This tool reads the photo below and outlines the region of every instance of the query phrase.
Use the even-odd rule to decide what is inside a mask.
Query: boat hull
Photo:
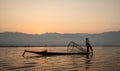
[[[24,57],[25,52],[34,53],[35,54],[39,54],[43,56],[47,56],[56,55],[81,55],[84,54],[82,55],[88,54],[90,53],[85,52],[73,53],[69,53],[57,52],[49,52],[45,51],[39,52],[26,50],[25,51],[23,54]]]

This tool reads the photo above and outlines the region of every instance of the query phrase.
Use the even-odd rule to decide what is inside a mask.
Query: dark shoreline
[[[67,47],[67,45],[46,45],[36,46],[32,45],[34,46],[0,46],[1,47]],[[120,47],[120,45],[91,45],[94,47]],[[85,45],[80,45],[83,47],[85,47]]]

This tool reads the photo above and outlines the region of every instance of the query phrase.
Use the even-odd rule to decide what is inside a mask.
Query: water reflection
[[[92,61],[93,55],[94,54],[88,54],[90,55],[86,55],[86,59],[85,62],[86,68],[85,66],[86,71],[88,71],[89,68],[92,64],[91,59]]]
[[[81,70],[88,71],[92,63],[91,61],[93,57],[93,55],[91,54],[87,54],[89,55],[68,55],[54,56],[45,56],[47,57],[43,56],[45,57],[41,56],[26,56],[25,58],[29,59],[33,59],[33,60],[37,58],[38,59],[40,60],[37,61],[39,65],[36,67],[38,67],[37,70],[42,70],[40,69],[44,70],[48,69],[49,70],[58,70],[62,71],[71,70],[77,70],[77,71]]]

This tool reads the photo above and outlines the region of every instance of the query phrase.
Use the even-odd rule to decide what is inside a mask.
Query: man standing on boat
[[[90,51],[91,50],[91,52],[93,52],[92,46],[90,45],[89,39],[87,37],[85,43],[86,43],[87,51],[89,53]],[[91,49],[89,50],[89,49]]]

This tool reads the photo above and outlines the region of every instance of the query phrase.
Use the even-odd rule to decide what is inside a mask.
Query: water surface
[[[86,56],[88,55],[72,55],[66,56],[68,55],[62,56],[55,56],[41,57],[40,55],[28,53],[25,54],[25,58],[21,56],[25,49],[29,50],[38,51],[43,51],[45,49],[49,50],[47,51],[62,52],[66,52],[66,47],[45,47],[47,48],[41,47],[0,47],[0,71],[120,71],[120,47],[94,47],[94,53],[93,57],[92,55]]]

